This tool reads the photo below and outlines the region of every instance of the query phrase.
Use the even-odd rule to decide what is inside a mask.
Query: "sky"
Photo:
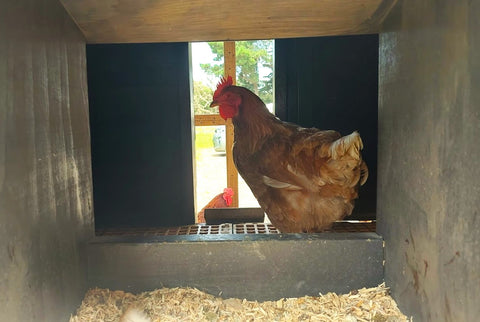
[[[203,82],[209,85],[214,85],[209,79],[205,72],[201,69],[200,64],[203,63],[212,63],[215,56],[211,51],[209,45],[205,42],[195,42],[191,43],[192,53],[192,59],[193,79],[197,81],[198,80]]]

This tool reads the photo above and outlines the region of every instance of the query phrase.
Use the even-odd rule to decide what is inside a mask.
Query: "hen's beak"
[[[219,106],[219,103],[215,100],[211,102],[213,103],[210,104],[210,108],[211,107]]]

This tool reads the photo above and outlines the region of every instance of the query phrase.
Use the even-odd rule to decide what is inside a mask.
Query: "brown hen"
[[[232,85],[232,78],[221,80],[215,92],[211,106],[219,106],[220,115],[225,119],[232,118],[234,126],[234,141],[233,154],[236,167],[274,226],[282,232],[318,232],[330,227],[332,223],[351,214],[354,207],[354,199],[358,198],[358,187],[364,184],[368,176],[368,169],[360,154],[363,144],[358,132],[343,137],[337,132],[332,130],[322,131],[315,128],[303,128],[295,124],[283,122],[270,113],[259,97],[246,88]]]

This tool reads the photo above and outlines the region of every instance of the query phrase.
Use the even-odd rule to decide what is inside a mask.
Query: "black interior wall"
[[[173,226],[191,224],[194,220],[193,190],[192,149],[188,43],[172,43],[170,44],[119,44],[87,45],[87,58],[90,114],[93,182],[95,220],[96,228],[127,226]]]
[[[370,170],[368,181],[360,190],[360,197],[357,201],[353,214],[347,219],[374,219],[376,210],[377,151],[378,79],[378,35],[363,35],[359,36],[342,36],[275,40],[275,96],[276,114],[283,120],[293,122],[305,127],[314,127],[325,130],[330,129],[337,130],[344,136],[358,129],[364,143],[364,149],[362,154]]]

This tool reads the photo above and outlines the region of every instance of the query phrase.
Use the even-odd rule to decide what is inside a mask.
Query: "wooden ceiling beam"
[[[84,34],[88,43],[114,43],[215,41],[265,39],[375,33],[379,31],[380,23],[397,0],[278,0],[232,1],[192,0],[188,1],[166,0],[60,0]]]

